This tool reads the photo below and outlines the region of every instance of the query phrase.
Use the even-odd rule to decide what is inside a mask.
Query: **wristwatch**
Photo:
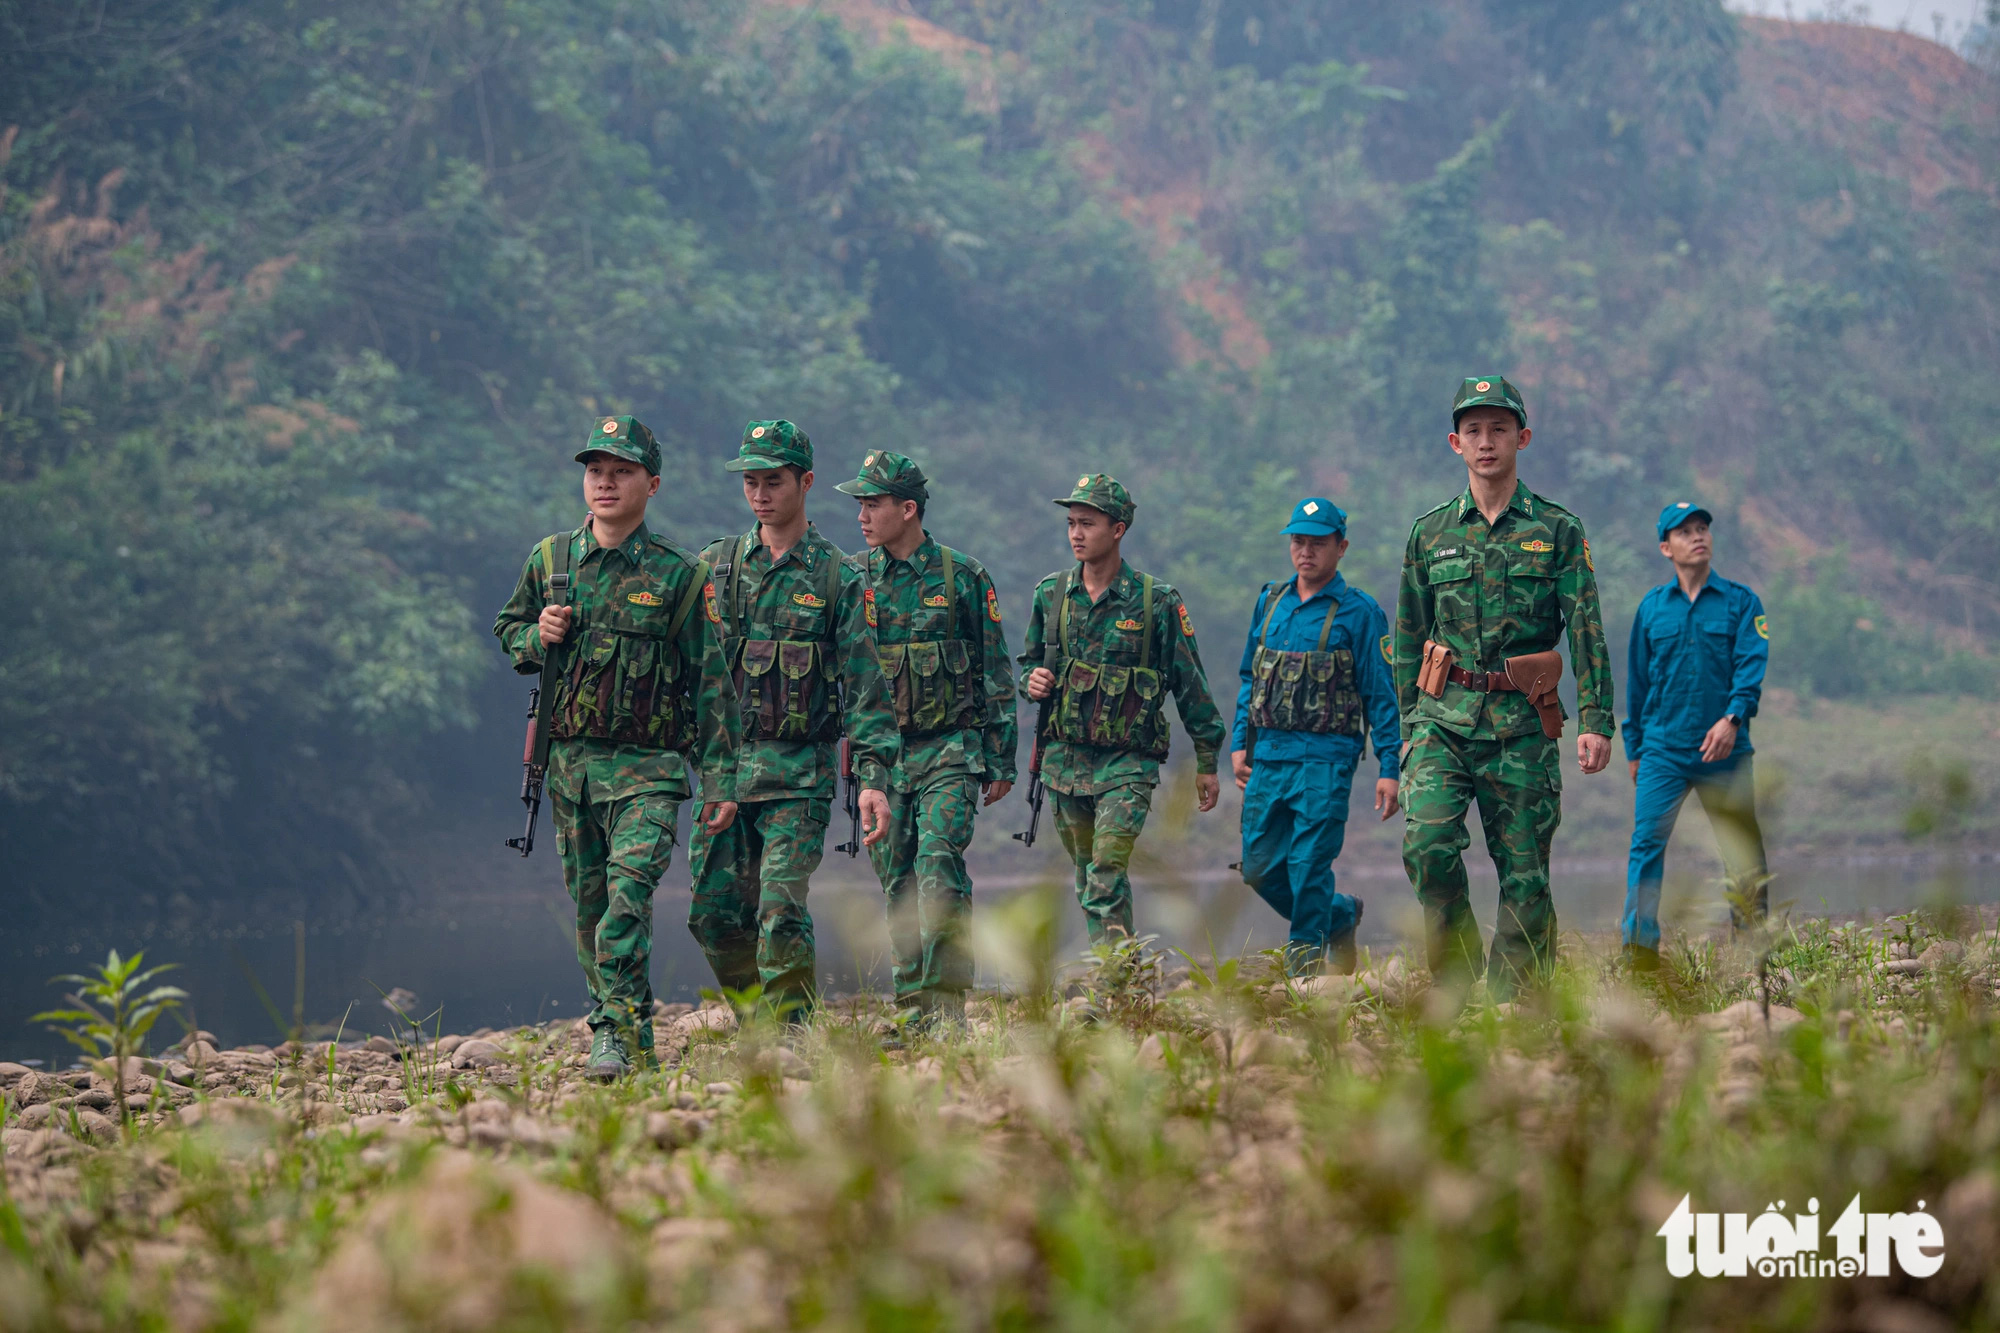
[[[1726,714],[1724,719],[1740,730],[1746,719],[1741,715],[1733,713]]]

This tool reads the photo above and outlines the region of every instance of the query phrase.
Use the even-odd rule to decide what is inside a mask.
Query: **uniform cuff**
[[[1197,751],[1196,760],[1197,775],[1214,775],[1218,773],[1217,756],[1214,751]]]
[[[887,793],[888,785],[888,773],[880,762],[872,759],[855,762],[854,768],[857,781],[861,789]]]
[[[1584,733],[1601,735],[1608,738],[1616,734],[1616,721],[1609,712],[1603,709],[1585,709],[1580,711],[1580,728]]]
[[[703,772],[699,774],[700,797],[701,803],[735,801],[735,775],[733,767],[720,772]]]

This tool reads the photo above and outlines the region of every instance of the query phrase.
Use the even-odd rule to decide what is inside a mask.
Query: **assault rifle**
[[[506,839],[506,845],[526,857],[532,853],[549,758],[551,717],[556,683],[560,676],[559,659],[578,629],[573,622],[562,643],[545,647],[539,682],[531,691],[527,714],[528,720],[523,755],[523,774],[520,798],[527,809],[526,827],[523,837]],[[552,605],[567,605],[571,577],[566,568],[549,579]],[[566,546],[563,563],[568,566]]]
[[[1039,822],[1045,801],[1045,788],[1042,775],[1046,730],[1056,691],[1052,688],[1049,696],[1039,702],[1029,772],[1029,783],[1026,798],[1030,811],[1030,820],[1027,830],[1011,836],[1031,849],[1036,840]]]
[[[840,766],[844,789],[843,806],[850,823],[850,840],[836,846],[835,850],[853,857],[858,855],[863,844],[862,840],[859,795],[860,790],[853,766],[850,739],[843,737],[840,748]]]

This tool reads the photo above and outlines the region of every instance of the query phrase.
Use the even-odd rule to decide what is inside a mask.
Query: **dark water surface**
[[[281,1041],[296,995],[294,920],[303,921],[303,1017],[327,1036],[344,1018],[349,1036],[390,1030],[380,994],[398,986],[416,993],[421,1014],[441,1009],[445,1032],[581,1015],[586,1000],[571,945],[569,909],[555,857],[527,863],[502,855],[474,860],[482,880],[375,910],[230,912],[132,913],[114,920],[34,913],[17,902],[0,905],[0,1058],[69,1062],[72,1050],[29,1016],[61,999],[48,977],[101,961],[109,948],[145,948],[148,961],[180,964],[168,979],[190,992],[191,1017],[227,1044]],[[1930,861],[1893,858],[1785,870],[1773,894],[1801,916],[1886,914],[1943,901],[2000,902],[2000,859],[1989,855]],[[1284,936],[1276,916],[1220,866],[1185,869],[1157,867],[1136,875],[1140,929],[1202,956],[1274,947]],[[824,987],[831,992],[885,986],[887,974],[881,899],[863,863],[831,856],[813,891]],[[1360,942],[1378,951],[1415,941],[1419,918],[1400,867],[1378,860],[1342,868],[1342,886],[1367,904]],[[712,980],[684,925],[685,871],[678,858],[656,901],[654,982],[663,998],[692,999]],[[1614,930],[1623,898],[1623,864],[1605,860],[1557,863],[1556,898],[1564,928]],[[987,912],[1039,884],[1063,883],[1065,866],[1051,840],[1029,854],[1037,874],[1024,877],[1022,856],[995,863],[1012,874],[980,876],[977,903]],[[1670,928],[1703,929],[1722,917],[1718,891],[1690,876],[1669,884],[1663,913]],[[1471,854],[1475,911],[1490,929],[1495,885],[1490,866]],[[1082,948],[1080,912],[1064,900],[1065,958]],[[990,959],[981,958],[981,982],[998,979]],[[169,1019],[161,1038],[177,1037],[181,1029]],[[275,1020],[258,994],[259,984],[280,1017]]]

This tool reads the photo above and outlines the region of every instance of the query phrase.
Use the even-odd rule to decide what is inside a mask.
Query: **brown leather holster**
[[[1562,670],[1562,662],[1559,652],[1552,650],[1505,659],[1504,670],[1507,678],[1514,688],[1523,694],[1539,714],[1545,736],[1555,740],[1563,735],[1564,724],[1558,691]]]
[[[1453,664],[1451,649],[1427,640],[1417,687],[1433,697],[1441,697],[1446,682],[1484,692],[1521,692],[1538,713],[1545,736],[1553,739],[1562,736],[1564,724],[1557,692],[1562,672],[1561,655],[1553,650],[1507,658],[1501,672],[1467,671]]]

